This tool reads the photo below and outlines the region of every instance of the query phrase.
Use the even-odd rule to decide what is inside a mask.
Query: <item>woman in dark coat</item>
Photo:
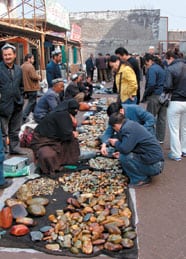
[[[53,111],[48,114],[37,126],[34,131],[34,135],[32,140],[31,147],[34,153],[35,159],[37,166],[41,169],[42,173],[51,174],[49,175],[54,176],[56,171],[60,171],[62,169],[62,165],[67,164],[74,164],[78,161],[80,153],[79,143],[77,138],[78,134],[75,130],[75,126],[74,122],[75,120],[75,116],[79,108],[79,104],[73,99],[66,101],[58,107]]]

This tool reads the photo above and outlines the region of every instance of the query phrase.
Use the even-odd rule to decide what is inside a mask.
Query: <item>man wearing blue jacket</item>
[[[52,79],[52,83],[53,87],[48,89],[48,90],[40,99],[36,105],[34,111],[34,119],[38,124],[50,111],[54,110],[60,102],[60,96],[59,98],[60,93],[64,90],[64,80],[61,78],[57,78],[53,80]]]
[[[118,138],[110,138],[109,143],[119,151],[115,154],[119,159],[123,169],[126,174],[129,178],[130,182],[128,187],[134,188],[138,188],[145,185],[149,184],[151,181],[151,177],[159,174],[162,172],[164,164],[164,158],[162,149],[155,136],[154,136],[149,132],[143,126],[138,123],[131,120],[125,119],[124,115],[120,113],[113,113],[109,119],[109,124],[118,134]]]
[[[52,80],[57,78],[61,78],[62,76],[61,71],[59,66],[59,62],[60,64],[61,62],[62,57],[61,50],[55,49],[57,50],[52,51],[52,57],[51,61],[47,64],[46,69],[46,75],[48,86],[50,89],[53,85],[52,84]]]
[[[161,145],[162,144],[163,144],[165,138],[166,126],[166,120],[167,108],[159,102],[159,97],[163,91],[163,89],[165,78],[165,71],[160,65],[155,62],[156,61],[156,57],[152,55],[147,53],[144,57],[144,62],[147,69],[146,76],[146,81],[145,90],[143,98],[143,101],[147,101],[147,111],[151,112],[156,118],[157,119],[156,124],[156,136]]]
[[[107,109],[107,114],[110,118],[111,114],[112,114],[116,112],[118,113],[119,112],[125,115],[125,117],[129,119],[137,122],[145,127],[150,133],[154,135],[155,133],[155,118],[152,114],[141,107],[141,106],[133,104],[121,104],[117,102],[113,102],[115,103],[111,103]],[[108,140],[113,136],[114,132],[113,128],[109,125],[108,126],[103,135],[101,138],[102,144],[101,151],[102,155],[108,156],[108,151],[107,146],[109,142]]]

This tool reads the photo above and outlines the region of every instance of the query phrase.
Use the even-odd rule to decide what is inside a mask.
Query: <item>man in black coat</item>
[[[20,67],[14,63],[16,58],[16,48],[12,45],[6,44],[1,48],[2,52],[2,56],[3,60],[0,64],[0,120],[5,151],[8,152],[6,142],[7,144],[7,137],[9,137],[9,154],[27,154],[19,147],[19,136],[18,136],[20,129],[22,121],[22,110],[24,102],[23,93],[22,72]]]

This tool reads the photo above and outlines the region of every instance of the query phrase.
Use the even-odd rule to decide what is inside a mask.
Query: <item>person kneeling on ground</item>
[[[119,113],[124,114],[126,118],[137,122],[145,127],[151,134],[155,135],[155,117],[149,112],[140,106],[135,104],[122,104],[118,102],[114,102],[109,105],[107,109],[107,114],[109,118],[113,113]],[[102,141],[101,150],[102,155],[107,156],[108,154],[108,147],[107,149],[108,143],[108,139],[113,137],[114,133],[116,137],[116,135],[113,129],[109,124],[104,133],[101,137],[101,143]]]
[[[161,147],[156,138],[141,125],[138,123],[131,120],[126,119],[123,114],[119,113],[113,113],[109,119],[109,123],[118,134],[118,139],[114,138],[110,138],[109,141],[110,144],[115,147],[118,152],[115,153],[115,157],[118,157],[121,163],[123,169],[126,174],[129,178],[130,182],[129,187],[133,188],[142,186],[147,184],[151,182],[151,177],[159,174],[162,172],[164,164],[164,158],[163,153]]]
[[[50,87],[46,93],[41,97],[35,107],[34,112],[34,119],[36,123],[38,123],[51,111],[61,102],[60,95],[64,90],[64,79],[62,78],[57,78],[53,80],[52,81],[52,87]]]
[[[78,133],[75,128],[74,120],[79,108],[79,104],[74,99],[68,101],[68,109],[64,109],[64,107],[59,108],[59,107],[52,111],[43,118],[35,129],[34,132],[33,138],[31,143],[31,147],[34,153],[36,163],[38,167],[42,173],[50,174],[50,176],[55,176],[55,172],[62,170],[62,165],[67,164],[73,164],[77,163],[80,154],[80,150],[78,140]]]

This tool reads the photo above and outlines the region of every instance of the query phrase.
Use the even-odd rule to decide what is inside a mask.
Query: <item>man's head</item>
[[[114,113],[120,113],[124,114],[124,110],[121,103],[117,102],[114,102],[110,104],[107,109],[107,114],[109,117]]]
[[[12,67],[15,61],[16,57],[16,47],[12,45],[7,43],[7,44],[4,45],[1,49],[2,53],[2,57],[4,62],[8,67]]]
[[[30,53],[29,53],[27,54],[26,54],[24,59],[27,63],[27,61],[32,64],[34,64],[34,55]]]
[[[154,62],[154,56],[152,54],[146,53],[143,58],[144,63],[147,68],[151,66]]]
[[[155,47],[153,46],[149,46],[148,53],[152,55],[155,54]]]
[[[178,58],[178,57],[174,52],[169,50],[169,51],[166,52],[165,56],[166,62],[167,60],[168,65],[172,63],[174,60]]]
[[[122,60],[126,61],[128,58],[129,54],[127,50],[123,47],[120,47],[115,50],[115,54]]]
[[[64,89],[64,79],[62,78],[55,78],[57,79],[53,79],[52,82],[52,87],[55,92],[58,93],[62,92]]]
[[[112,126],[112,127],[117,133],[121,128],[121,127],[125,120],[125,118],[124,114],[118,113],[113,113],[109,118],[109,125]]]
[[[71,79],[73,82],[77,82],[78,80],[78,74],[72,74]]]
[[[78,81],[76,82],[81,83],[83,80],[83,73],[77,73],[78,77]]]
[[[52,51],[51,55],[52,53],[52,58],[53,60],[56,64],[61,63],[62,57],[62,55],[61,50],[57,49],[53,51]]]

